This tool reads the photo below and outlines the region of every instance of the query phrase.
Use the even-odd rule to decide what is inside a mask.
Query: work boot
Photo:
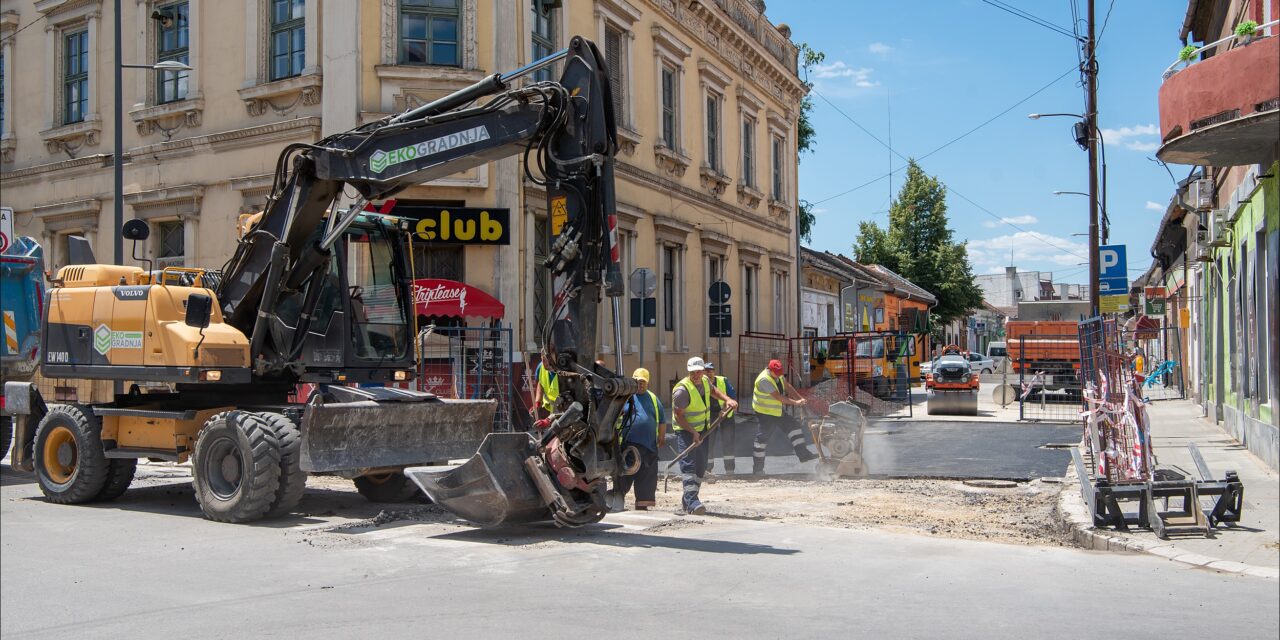
[[[726,458],[723,462],[724,471],[724,475],[733,475],[735,472],[735,463],[734,459],[730,458]]]
[[[814,453],[807,449],[807,447],[801,450],[797,450],[797,457],[799,458],[800,462],[805,463],[813,460],[819,457]]]
[[[690,513],[690,514],[699,516],[706,515],[707,511],[704,505],[698,504]]]

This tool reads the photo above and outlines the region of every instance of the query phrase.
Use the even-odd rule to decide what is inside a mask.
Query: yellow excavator
[[[73,239],[72,261],[53,277],[43,322],[42,371],[46,377],[121,381],[126,389],[104,404],[46,404],[35,384],[6,382],[5,410],[16,417],[12,467],[35,472],[40,489],[52,503],[81,503],[115,499],[129,488],[138,458],[191,462],[196,499],[209,519],[239,523],[287,513],[296,506],[311,472],[353,477],[360,491],[374,500],[391,499],[422,487],[441,505],[485,524],[550,518],[567,527],[599,520],[606,511],[604,486],[626,466],[611,429],[635,383],[596,364],[596,304],[622,293],[614,226],[613,158],[617,144],[604,60],[593,43],[576,37],[567,48],[515,71],[492,76],[430,103],[309,144],[291,144],[280,154],[267,207],[261,216],[247,221],[234,254],[221,270],[98,264],[83,239]],[[548,207],[560,220],[546,267],[555,278],[553,321],[544,328],[546,359],[561,377],[562,395],[554,423],[538,434],[492,433],[493,401],[444,400],[427,393],[380,386],[414,379],[415,359],[408,221],[368,212],[365,205],[409,187],[522,152],[530,179],[546,185]],[[120,232],[136,245],[150,233],[144,221],[130,220]],[[302,404],[288,401],[297,383],[318,383],[320,390]],[[520,80],[556,63],[564,66],[559,81]],[[332,208],[345,189],[359,195],[347,209]],[[460,470],[437,465],[475,454]]]

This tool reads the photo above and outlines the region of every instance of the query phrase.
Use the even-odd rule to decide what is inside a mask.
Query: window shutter
[[[608,72],[615,119],[620,124],[625,122],[623,107],[623,92],[624,86],[622,77],[624,62],[622,58],[622,32],[611,27],[606,27],[605,36],[605,57],[609,67]]]

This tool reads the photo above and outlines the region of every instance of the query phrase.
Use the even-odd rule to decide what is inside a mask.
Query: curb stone
[[[1280,579],[1280,571],[1272,568],[1235,562],[1183,551],[1164,541],[1151,542],[1113,534],[1107,531],[1094,528],[1088,509],[1079,493],[1078,477],[1073,465],[1067,472],[1058,497],[1058,515],[1073,544],[1080,548],[1123,553],[1144,553],[1193,566],[1229,573],[1272,579]]]

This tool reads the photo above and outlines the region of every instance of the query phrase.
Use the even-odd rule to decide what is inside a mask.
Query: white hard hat
[[[687,362],[687,371],[691,372],[702,371],[706,368],[704,360],[700,357],[692,357]]]

